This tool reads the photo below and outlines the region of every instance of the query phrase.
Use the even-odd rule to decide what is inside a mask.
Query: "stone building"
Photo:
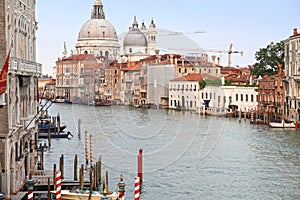
[[[35,169],[36,165],[36,131],[37,129],[36,116],[38,108],[37,100],[38,86],[38,78],[41,74],[41,64],[36,63],[36,39],[37,23],[35,15],[35,0],[24,1],[14,0],[5,0],[0,2],[0,67],[2,68],[6,57],[10,50],[10,59],[8,71],[6,90],[4,94],[0,95],[0,165],[1,170],[0,175],[0,193],[3,193],[6,199],[21,199],[19,191],[25,186],[30,174],[31,170]]]
[[[285,69],[285,74],[286,76],[284,80],[285,98],[284,113],[286,118],[294,120],[298,119],[299,121],[300,105],[300,34],[299,34],[297,29],[295,28],[292,36],[291,36],[287,39],[284,41],[285,47],[284,63]]]

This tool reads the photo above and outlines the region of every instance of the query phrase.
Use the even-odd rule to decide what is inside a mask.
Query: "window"
[[[116,76],[118,74],[117,71],[117,70],[114,71],[115,73]]]
[[[180,69],[179,67],[178,72],[181,73],[181,68]]]
[[[205,98],[208,99],[208,93],[205,93]]]
[[[190,101],[190,106],[192,109],[193,105],[193,101]]]
[[[218,69],[216,69],[216,74],[218,74]]]
[[[238,101],[238,94],[236,94],[236,101]]]
[[[208,73],[211,73],[211,70],[209,68]]]
[[[184,72],[187,73],[187,69],[185,67]]]
[[[251,102],[255,101],[254,100],[254,97],[252,93],[251,98]]]
[[[248,94],[246,94],[246,101],[248,101]]]
[[[243,94],[241,94],[241,101],[243,101]]]
[[[201,96],[202,94],[202,99],[204,99],[204,93],[202,91]]]

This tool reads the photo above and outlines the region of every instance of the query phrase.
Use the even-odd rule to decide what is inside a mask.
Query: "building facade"
[[[293,120],[299,120],[300,106],[300,34],[299,34],[297,29],[295,28],[292,36],[291,36],[287,39],[284,41],[285,49],[284,61],[285,71],[284,87],[285,93],[285,101],[284,110],[285,118]]]
[[[29,178],[30,172],[36,168],[36,143],[37,117],[38,105],[37,101],[38,87],[38,78],[41,74],[41,64],[36,63],[36,39],[37,23],[35,15],[35,0],[24,1],[10,0],[5,0],[0,3],[0,65],[1,69],[5,59],[10,50],[10,58],[8,72],[6,89],[5,93],[0,95],[0,166],[1,170],[0,177],[0,193],[3,193],[6,199],[21,199],[19,191],[26,185],[26,182]]]
[[[258,80],[258,89],[257,87],[258,95],[258,100],[257,98],[258,104],[257,109],[262,117],[266,120],[265,121],[269,122],[273,120],[278,120],[284,118],[284,100],[285,100],[284,96],[283,81],[284,75],[281,71],[281,67],[279,67],[280,69],[279,73],[277,75],[271,76],[265,76]]]

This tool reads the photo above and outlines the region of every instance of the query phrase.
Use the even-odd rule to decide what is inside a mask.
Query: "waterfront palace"
[[[20,1],[18,0],[6,0],[0,2],[0,57],[1,69],[10,51],[10,60],[8,70],[6,91],[0,95],[0,182],[0,192],[4,195],[6,199],[22,199],[18,194],[21,189],[25,186],[30,174],[31,170],[36,169],[36,135],[37,126],[35,118],[38,108],[37,95],[38,87],[37,85],[38,79],[41,75],[41,64],[36,63],[36,34],[38,26],[35,14],[35,0]]]

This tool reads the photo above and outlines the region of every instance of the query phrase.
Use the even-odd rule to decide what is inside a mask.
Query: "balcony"
[[[296,82],[300,82],[300,75],[294,75],[293,77]]]
[[[31,61],[23,60],[18,58],[12,57],[10,59],[10,70],[14,70],[18,73],[28,73],[40,75],[42,74],[42,64]]]

